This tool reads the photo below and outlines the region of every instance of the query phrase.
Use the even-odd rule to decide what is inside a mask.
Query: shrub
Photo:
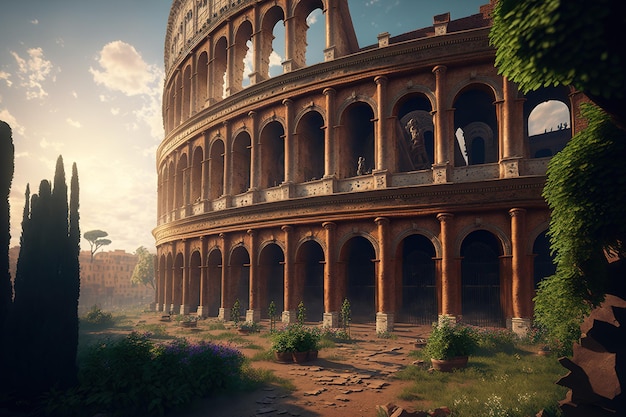
[[[460,324],[453,323],[448,319],[444,319],[438,324],[434,324],[433,329],[424,350],[427,355],[431,358],[441,360],[470,355],[476,349],[476,337],[473,331],[470,327]]]
[[[319,343],[321,336],[321,334],[318,329],[309,328],[298,324],[294,324],[286,327],[283,330],[275,332],[272,336],[272,345],[271,350],[277,352],[303,352],[319,350]]]
[[[80,392],[84,405],[97,411],[138,413],[142,415],[161,414],[166,410],[190,403],[195,398],[207,396],[212,393],[229,387],[236,383],[241,377],[244,358],[240,352],[229,347],[208,342],[191,343],[184,339],[176,339],[168,343],[154,344],[147,335],[134,332],[124,338],[110,341],[90,348],[80,368]]]
[[[81,323],[92,326],[105,327],[113,325],[114,321],[112,314],[110,312],[106,312],[102,310],[95,304],[81,320]]]

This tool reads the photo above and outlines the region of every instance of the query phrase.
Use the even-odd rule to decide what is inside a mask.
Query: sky
[[[15,150],[15,172],[10,193],[12,246],[19,244],[26,185],[30,183],[31,193],[37,193],[40,180],[53,180],[55,163],[59,155],[63,157],[68,186],[73,162],[77,164],[80,187],[80,232],[98,229],[106,231],[112,243],[105,250],[121,249],[132,253],[141,245],[155,253],[152,231],[156,227],[157,182],[155,152],[164,136],[161,103],[164,72],[163,52],[167,21],[172,2],[168,0],[26,0],[9,2],[0,9],[0,118],[12,127]],[[450,11],[452,19],[478,13],[479,6],[489,0],[349,0],[350,10],[360,47],[375,44],[379,33],[388,31],[392,36],[431,25],[433,16]],[[310,46],[323,37],[322,23],[313,15],[308,22],[312,30],[322,34],[309,40]],[[276,54],[273,69],[280,68],[280,56]],[[84,238],[81,243],[82,249],[89,250],[89,244]]]

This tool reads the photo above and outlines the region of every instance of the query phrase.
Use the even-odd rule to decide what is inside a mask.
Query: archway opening
[[[324,309],[324,255],[323,250],[318,242],[311,240],[302,244],[298,250],[296,257],[296,275],[303,285],[303,295],[302,300],[306,308],[307,318],[308,321],[318,321],[322,320]]]
[[[284,254],[282,248],[278,245],[273,243],[264,247],[261,252],[259,258],[260,296],[261,317],[268,318],[268,311],[270,303],[274,302],[276,314],[280,317],[281,312],[284,311]]]
[[[402,286],[398,321],[407,323],[428,325],[437,320],[438,316],[435,257],[435,249],[431,241],[422,235],[411,235],[403,240],[400,250],[400,257],[402,272]]]
[[[346,242],[342,250],[341,261],[345,267],[345,272],[347,287],[347,292],[346,296],[350,302],[352,318],[355,323],[364,323],[374,321],[376,310],[375,278],[376,270],[374,262],[376,254],[372,245],[365,237],[358,236],[352,238]]]

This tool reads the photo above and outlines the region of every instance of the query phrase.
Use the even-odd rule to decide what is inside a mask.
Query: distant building
[[[164,138],[157,151],[158,187],[158,218],[154,233],[157,249],[157,309],[227,319],[237,298],[250,321],[266,317],[269,303],[273,300],[285,323],[295,321],[298,303],[304,301],[308,319],[337,327],[343,299],[350,300],[354,321],[375,322],[378,331],[391,331],[395,322],[429,323],[441,316],[451,316],[474,325],[508,327],[521,334],[530,327],[536,283],[554,272],[546,236],[551,214],[542,196],[549,161],[584,124],[578,107],[587,97],[568,87],[546,88],[524,95],[494,67],[495,51],[488,41],[494,0],[480,7],[475,15],[454,19],[447,13],[433,17],[433,25],[397,36],[381,33],[376,44],[359,47],[346,0],[173,0],[167,26],[164,56],[166,74],[163,95]],[[569,119],[559,130],[529,137],[529,116],[545,101],[559,101],[569,109]],[[323,12],[317,24],[325,25],[324,62],[307,65],[307,16],[320,8]],[[284,28],[285,44],[281,74],[271,76],[269,69],[276,28]],[[252,72],[243,62],[251,55]]]
[[[145,304],[147,305],[155,300],[155,290],[148,286],[131,284],[131,277],[137,261],[137,256],[122,250],[113,250],[115,251],[97,253],[91,263],[91,255],[89,251],[82,251],[80,255],[81,278],[79,305],[79,311],[83,312],[95,305],[105,309]],[[15,278],[16,266],[20,248],[17,246],[10,249],[9,254],[11,276]]]

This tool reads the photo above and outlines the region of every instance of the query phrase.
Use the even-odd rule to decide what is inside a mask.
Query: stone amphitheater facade
[[[474,325],[506,326],[521,334],[530,326],[536,282],[553,272],[546,236],[550,214],[542,195],[548,161],[582,125],[577,109],[584,96],[568,88],[550,88],[523,95],[514,84],[498,74],[489,40],[491,1],[473,15],[451,21],[449,13],[434,17],[432,26],[392,37],[381,32],[375,45],[359,47],[346,0],[175,0],[171,8],[165,40],[165,82],[163,96],[164,139],[157,151],[158,189],[158,220],[154,232],[157,248],[157,308],[162,311],[230,319],[232,307],[238,299],[248,321],[264,319],[272,301],[283,322],[294,322],[300,302],[306,307],[307,320],[337,328],[344,299],[349,301],[353,320],[375,322],[378,332],[392,331],[396,322],[429,323],[446,314]],[[566,104],[571,120],[555,131],[529,137],[527,120],[533,108],[550,99]],[[325,30],[324,61],[306,65],[307,15],[318,8],[323,10]],[[275,24],[284,25],[285,49],[281,75],[268,76]],[[250,49],[253,72],[244,75],[244,58]]]

